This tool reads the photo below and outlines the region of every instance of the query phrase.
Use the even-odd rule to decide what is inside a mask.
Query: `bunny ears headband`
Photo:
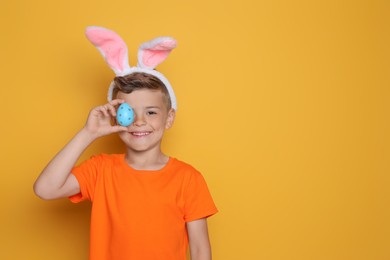
[[[90,26],[86,30],[86,35],[88,39],[100,52],[105,59],[107,63],[117,76],[123,76],[138,72],[150,74],[161,80],[167,89],[171,100],[172,108],[176,110],[177,108],[176,98],[172,87],[169,82],[162,73],[161,73],[153,69],[165,60],[172,50],[177,46],[177,41],[170,37],[159,37],[144,43],[139,47],[138,54],[138,64],[134,67],[129,66],[127,45],[119,35],[112,31],[102,27]],[[108,101],[112,100],[112,94],[114,87],[114,83],[112,81],[108,91]]]

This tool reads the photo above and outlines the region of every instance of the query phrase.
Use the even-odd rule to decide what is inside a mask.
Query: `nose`
[[[134,115],[134,120],[133,125],[139,127],[139,126],[143,126],[147,123],[146,122],[143,116],[139,115]]]

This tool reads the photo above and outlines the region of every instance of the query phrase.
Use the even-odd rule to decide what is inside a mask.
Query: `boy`
[[[40,175],[34,185],[34,191],[40,197],[47,200],[68,197],[73,202],[88,200],[92,201],[90,251],[90,259],[95,260],[182,260],[186,259],[186,251],[189,241],[191,260],[211,260],[211,250],[208,235],[206,218],[216,213],[217,211],[203,178],[199,172],[189,165],[166,155],[161,150],[161,143],[165,130],[172,126],[175,116],[175,110],[172,106],[172,97],[167,87],[160,78],[148,73],[140,72],[133,72],[124,76],[117,76],[114,80],[111,94],[114,99],[106,104],[92,109],[85,125],[75,136],[49,163]],[[83,151],[96,139],[113,133],[118,133],[126,148],[126,154],[101,155],[95,156],[76,167],[74,166]],[[126,127],[111,123],[117,114],[116,107],[124,102],[129,103],[134,112],[134,122]]]

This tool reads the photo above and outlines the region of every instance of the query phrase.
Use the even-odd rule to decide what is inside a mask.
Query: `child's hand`
[[[122,131],[127,131],[127,128],[123,126],[113,124],[113,120],[116,115],[116,107],[120,104],[124,103],[124,100],[119,99],[115,99],[105,105],[99,106],[91,110],[84,128],[94,138],[96,138],[115,133]]]

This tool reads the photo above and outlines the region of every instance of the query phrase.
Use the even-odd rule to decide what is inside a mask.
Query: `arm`
[[[208,219],[204,218],[198,220],[192,221],[187,223],[187,228],[189,239],[190,250],[191,260],[212,260],[211,249],[208,233],[207,220]]]
[[[90,113],[86,124],[56,156],[52,159],[39,176],[34,184],[34,191],[36,195],[43,199],[47,200],[71,196],[80,192],[80,188],[77,180],[74,175],[71,174],[71,170],[74,166],[82,153],[93,141],[102,136],[121,131],[125,131],[128,129],[119,125],[111,126],[111,118],[116,116],[115,106],[125,101],[121,100],[114,100],[109,103],[95,108]]]

